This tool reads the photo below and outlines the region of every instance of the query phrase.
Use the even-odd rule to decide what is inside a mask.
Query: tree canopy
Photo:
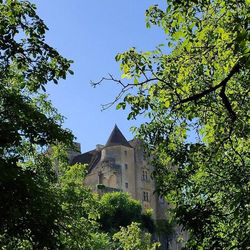
[[[120,230],[120,226],[125,227],[129,225],[133,222],[141,222],[141,218],[142,208],[141,204],[137,201],[130,198],[128,194],[119,192],[115,192],[113,193],[107,193],[103,195],[100,199],[101,208],[100,215],[100,219],[101,229],[107,232],[116,232]]]
[[[123,227],[122,227],[120,231],[115,234],[114,233],[113,240],[120,242],[120,247],[119,247],[115,249],[134,250],[154,250],[161,245],[160,244],[159,242],[153,243],[151,245],[151,235],[148,233],[143,233],[140,228],[138,223],[132,221],[131,225],[127,226],[127,228]]]
[[[126,227],[133,222],[139,223],[142,228],[150,233],[155,233],[155,227],[154,222],[152,218],[152,211],[150,210],[144,212],[146,213],[142,213],[142,206],[140,202],[136,200],[132,199],[128,193],[116,192],[112,193],[107,193],[101,196],[100,201],[100,218],[97,220],[100,224],[100,229],[106,232],[113,234],[119,231],[121,227]]]
[[[166,35],[167,43],[158,45],[154,51],[139,52],[133,48],[116,56],[116,60],[120,62],[122,74],[120,80],[111,76],[93,84],[97,85],[104,80],[112,80],[121,87],[121,91],[114,103],[125,94],[124,99],[117,105],[117,109],[129,107],[130,111],[128,119],[136,119],[139,115],[143,114],[150,119],[136,130],[139,137],[143,139],[149,155],[153,155],[154,160],[150,163],[155,166],[154,176],[158,184],[158,191],[167,197],[168,201],[173,204],[173,213],[178,223],[191,233],[186,247],[190,249],[246,249],[248,243],[249,175],[249,125],[248,121],[249,107],[249,67],[250,63],[249,32],[249,15],[250,3],[246,0],[201,0],[179,1],[167,0],[166,8],[162,9],[156,5],[149,8],[146,12],[146,24],[149,29],[153,25],[159,26]]]
[[[60,217],[62,212],[57,203],[58,195],[51,184],[55,182],[56,176],[47,158],[42,152],[43,147],[59,142],[71,145],[73,138],[71,132],[60,128],[63,118],[56,110],[47,99],[45,93],[45,85],[51,81],[57,82],[60,78],[65,78],[68,71],[72,73],[69,68],[72,61],[67,60],[45,42],[45,31],[48,29],[42,20],[37,16],[34,5],[26,1],[8,0],[0,2],[0,225],[0,242],[1,248],[8,247],[13,249],[19,245],[32,246],[36,248],[56,246],[56,236],[59,230],[56,219]]]

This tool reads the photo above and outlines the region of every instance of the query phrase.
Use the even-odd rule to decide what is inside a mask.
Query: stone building
[[[98,192],[98,188],[102,188],[106,191],[121,191],[130,193],[132,198],[140,201],[144,210],[149,209],[153,209],[153,218],[156,219],[164,218],[164,213],[166,209],[165,200],[159,198],[155,192],[155,181],[150,177],[153,169],[148,163],[146,159],[139,140],[135,140],[127,141],[117,126],[115,126],[105,145],[97,145],[95,149],[85,153],[76,155],[76,152],[69,152],[72,165],[78,162],[85,164],[88,163],[88,174],[83,184],[90,186],[94,192]],[[80,146],[78,143],[78,149]]]
[[[153,219],[156,220],[166,218],[166,213],[167,205],[164,199],[159,197],[154,191],[156,190],[156,182],[150,177],[154,167],[149,165],[144,153],[142,146],[139,140],[135,140],[127,141],[117,126],[115,126],[105,145],[98,144],[94,150],[81,154],[71,151],[69,153],[69,157],[72,165],[76,163],[88,164],[88,173],[84,182],[84,184],[90,186],[94,192],[107,192],[119,191],[130,193],[132,198],[141,202],[144,211],[147,209],[153,209]],[[178,228],[173,237],[170,249],[181,249],[181,244],[178,244],[176,238],[182,234]],[[80,152],[80,144],[76,144],[76,146]]]

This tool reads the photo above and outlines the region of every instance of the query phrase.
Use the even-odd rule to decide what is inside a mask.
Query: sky
[[[81,143],[81,148],[82,152],[86,152],[95,148],[97,144],[105,144],[116,123],[124,135],[128,140],[132,139],[134,135],[130,132],[130,126],[139,126],[144,120],[140,118],[134,121],[128,121],[127,118],[128,111],[116,110],[115,106],[101,112],[101,105],[113,101],[120,89],[112,82],[104,82],[101,86],[94,88],[91,86],[90,81],[98,81],[103,77],[107,77],[109,73],[118,78],[121,76],[120,65],[114,60],[117,53],[125,51],[132,47],[136,47],[138,51],[144,51],[153,50],[158,44],[167,42],[165,36],[162,30],[156,26],[147,30],[145,22],[145,11],[150,5],[159,4],[162,6],[165,1],[155,0],[128,0],[124,1],[110,0],[101,1],[97,0],[32,0],[37,6],[37,13],[42,18],[49,29],[46,35],[46,39],[47,43],[54,47],[63,56],[74,61],[72,68],[74,75],[68,75],[67,80],[60,80],[58,86],[51,83],[47,85],[47,91],[53,104],[66,119],[64,124],[64,128],[69,128],[77,138],[76,141]]]

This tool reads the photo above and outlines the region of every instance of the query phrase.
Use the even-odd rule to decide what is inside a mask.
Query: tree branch
[[[231,70],[229,74],[221,83],[202,92],[181,100],[179,104],[181,104],[192,101],[196,101],[200,99],[210,93],[220,88],[222,88],[219,94],[219,95],[222,99],[222,101],[225,107],[228,111],[230,115],[233,122],[236,120],[236,114],[233,110],[228,98],[225,93],[226,85],[230,79],[231,79],[234,74],[238,73],[240,69],[240,65],[239,61],[238,61]]]
[[[226,85],[223,85],[219,95],[222,99],[222,101],[224,105],[228,111],[230,115],[233,122],[236,120],[236,113],[234,112],[230,103],[227,96],[226,97],[225,91]]]
[[[204,91],[200,93],[196,94],[192,96],[181,100],[180,103],[181,104],[192,101],[196,101],[200,99],[206,95],[210,93],[215,91],[216,90],[221,87],[226,86],[227,82],[230,80],[233,75],[239,72],[240,66],[239,62],[234,65],[234,66],[227,77],[219,84]]]

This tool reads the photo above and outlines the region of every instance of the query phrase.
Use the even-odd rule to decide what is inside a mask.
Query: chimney
[[[97,144],[96,146],[96,150],[98,151],[102,151],[101,150],[104,146],[100,144]]]

